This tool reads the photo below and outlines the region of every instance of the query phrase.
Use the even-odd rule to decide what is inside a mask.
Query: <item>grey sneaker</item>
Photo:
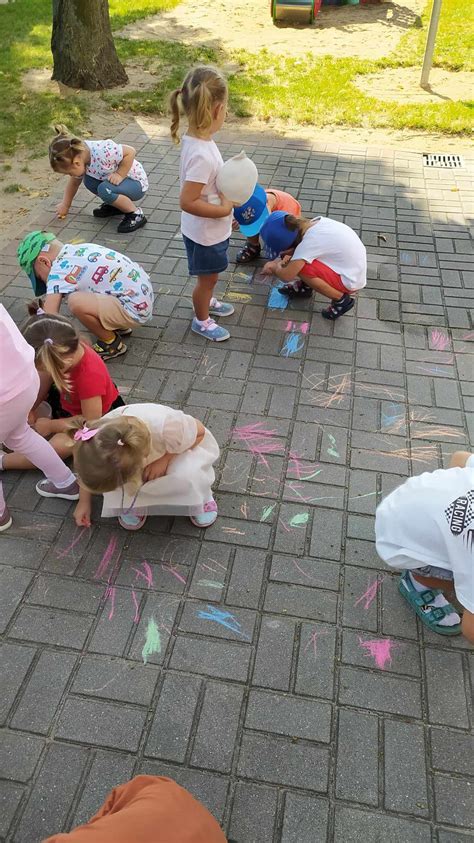
[[[12,519],[8,509],[9,508],[5,506],[4,512],[0,516],[0,532],[6,531],[12,524]]]
[[[69,486],[62,488],[57,488],[49,479],[43,479],[37,483],[36,488],[37,493],[43,497],[58,498],[62,498],[68,500],[79,500],[79,487],[77,481],[72,482]]]

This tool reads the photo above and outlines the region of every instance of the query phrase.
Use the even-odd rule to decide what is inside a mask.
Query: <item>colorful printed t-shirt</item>
[[[121,144],[117,144],[111,138],[106,140],[90,141],[84,141],[90,150],[90,162],[86,167],[86,174],[98,180],[106,180],[111,174],[115,172],[123,159],[123,148]],[[135,159],[129,172],[126,177],[139,181],[144,192],[149,188],[148,179],[142,164]]]
[[[118,299],[128,314],[139,323],[145,323],[151,319],[153,306],[153,290],[149,276],[141,266],[119,252],[96,244],[85,243],[80,245],[66,244],[52,264],[47,281],[47,294],[67,294],[78,291],[112,295]]]

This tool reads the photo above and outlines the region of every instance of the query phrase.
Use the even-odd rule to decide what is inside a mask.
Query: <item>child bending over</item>
[[[399,584],[400,593],[428,628],[442,635],[458,635],[461,631],[470,642],[474,644],[474,454],[456,452],[451,459],[450,468],[427,472],[407,480],[383,500],[376,512],[376,546],[378,554],[390,567],[402,569]],[[455,594],[464,611],[461,619],[455,608],[444,595],[452,593],[453,585]]]
[[[319,217],[311,220],[287,214],[283,210],[272,213],[262,227],[261,234],[267,254],[273,259],[266,263],[263,269],[263,275],[275,275],[287,284],[279,291],[291,295],[310,295],[313,290],[332,300],[330,306],[321,312],[326,319],[335,320],[355,306],[352,294],[366,286],[367,262],[366,249],[355,232],[345,224],[325,217]],[[295,285],[290,283],[298,279]]]
[[[95,217],[102,218],[120,214],[123,218],[116,229],[120,233],[130,233],[145,225],[147,221],[141,208],[137,208],[135,203],[141,200],[148,188],[148,181],[144,168],[135,158],[135,149],[130,146],[119,144],[110,139],[90,141],[80,139],[71,135],[65,126],[59,125],[55,127],[57,137],[49,144],[49,154],[50,164],[53,170],[69,177],[62,201],[57,207],[57,215],[63,219],[68,213],[73,200],[81,183],[90,191],[101,199],[103,204],[92,212]]]
[[[244,205],[234,209],[234,218],[233,229],[240,228],[240,232],[246,236],[246,245],[236,254],[236,262],[243,265],[259,258],[261,253],[260,239],[259,235],[264,223],[271,213],[275,211],[282,211],[297,217],[301,216],[301,207],[298,201],[289,193],[271,188],[265,190],[258,184],[254,196]]]
[[[219,71],[211,67],[199,66],[188,73],[181,87],[173,92],[170,99],[170,106],[172,115],[171,134],[174,141],[179,143],[178,131],[181,109],[188,119],[188,130],[181,140],[180,183],[181,230],[187,253],[189,274],[197,276],[197,282],[193,292],[194,317],[192,321],[192,331],[209,340],[219,342],[230,338],[229,332],[214,321],[213,316],[229,316],[235,311],[232,305],[218,301],[212,294],[220,273],[225,271],[228,265],[227,253],[232,224],[232,203],[218,194],[216,183],[217,175],[224,162],[213,137],[222,127],[226,116],[228,96],[226,81]]]
[[[81,427],[79,422],[72,422],[70,432],[74,440],[74,461],[80,484],[80,499],[75,511],[75,521],[80,526],[90,525],[91,495],[102,493],[104,497],[102,517],[118,516],[119,525],[128,530],[137,530],[142,527],[148,514],[172,516],[189,516],[193,524],[200,527],[210,526],[217,519],[217,505],[213,498],[211,487],[215,478],[213,466],[219,455],[219,448],[212,434],[196,419],[179,411],[157,404],[145,403],[125,406],[111,411],[101,419]]]
[[[35,231],[25,237],[19,245],[17,254],[21,268],[27,273],[36,295],[47,294],[41,306],[48,313],[58,313],[63,296],[67,296],[70,312],[90,331],[98,337],[93,348],[105,361],[123,355],[128,350],[121,337],[131,333],[132,329],[148,322],[152,318],[154,296],[150,278],[142,267],[117,251],[96,244],[86,243],[78,245],[61,243],[52,233]]]
[[[62,316],[46,314],[35,303],[29,307],[37,313],[25,326],[23,335],[28,344],[35,350],[35,364],[39,372],[48,375],[52,384],[46,397],[52,411],[52,418],[35,418],[35,410],[30,416],[34,429],[44,437],[51,436],[50,443],[58,455],[64,458],[71,456],[71,441],[65,432],[69,426],[71,417],[81,416],[81,421],[96,419],[117,407],[124,406],[124,402],[112,380],[105,364],[91,347],[84,342],[72,324]],[[34,464],[21,452],[17,451],[0,456],[0,465],[5,470],[24,470],[33,468]]]

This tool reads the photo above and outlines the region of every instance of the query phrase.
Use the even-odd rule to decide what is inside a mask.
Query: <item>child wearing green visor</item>
[[[20,243],[17,254],[20,265],[30,279],[35,295],[45,297],[41,305],[46,313],[58,314],[63,296],[67,296],[70,312],[90,331],[98,337],[93,349],[106,361],[124,354],[128,350],[121,337],[131,333],[132,329],[152,319],[153,301],[153,289],[149,276],[141,266],[115,250],[91,243],[73,244],[62,244],[51,232],[35,231],[27,235]]]

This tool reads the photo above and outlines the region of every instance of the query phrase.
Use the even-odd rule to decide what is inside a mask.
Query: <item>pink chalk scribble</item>
[[[367,590],[358,598],[354,604],[354,607],[358,605],[364,600],[364,609],[368,610],[376,596],[379,588],[385,577],[377,578],[370,584],[369,583]]]
[[[168,572],[173,575],[176,579],[180,581],[181,583],[186,584],[187,580],[170,564],[166,564],[162,563],[161,566],[163,570]]]
[[[284,443],[276,441],[276,437],[282,436],[275,430],[270,430],[262,429],[262,422],[256,423],[234,428],[233,433],[233,437],[238,441],[245,442],[249,450],[253,456],[257,456],[259,463],[268,467],[268,462],[265,455],[268,454],[284,453]]]
[[[140,578],[144,580],[148,589],[153,588],[153,575],[152,570],[149,564],[145,559],[140,564],[139,568],[132,567],[132,569],[135,573],[135,580]],[[143,568],[143,570],[140,569]]]
[[[305,653],[311,646],[312,648],[313,656],[316,661],[317,655],[317,641],[318,637],[322,636],[327,634],[327,631],[323,630],[317,631],[319,630],[313,630],[304,648]]]
[[[113,619],[115,608],[116,587],[108,585],[104,593],[104,602],[110,599],[110,607],[108,617],[109,621]]]
[[[431,344],[434,350],[439,351],[444,351],[450,348],[450,340],[448,336],[442,332],[436,329],[431,330]]]
[[[366,653],[366,655],[373,657],[374,660],[377,667],[383,670],[385,669],[387,665],[391,665],[392,659],[392,649],[397,645],[390,639],[379,639],[367,640],[365,641],[358,637],[359,643],[361,647]]]
[[[79,533],[77,533],[77,526],[76,528],[73,539],[69,545],[65,548],[57,553],[57,558],[65,558],[80,541],[85,531],[91,528],[86,527],[79,528]]]
[[[107,572],[116,550],[117,546],[117,540],[115,536],[112,536],[102,557],[100,561],[97,569],[93,576],[94,579],[100,579],[104,577]]]
[[[285,332],[294,332],[292,331],[298,332],[298,331],[304,335],[308,334],[309,326],[309,322],[304,322],[299,325],[291,320],[287,320],[285,328]]]
[[[139,605],[135,591],[132,588],[132,598],[134,605],[135,608],[135,612],[133,620],[134,623],[138,623],[140,619],[140,616]]]

